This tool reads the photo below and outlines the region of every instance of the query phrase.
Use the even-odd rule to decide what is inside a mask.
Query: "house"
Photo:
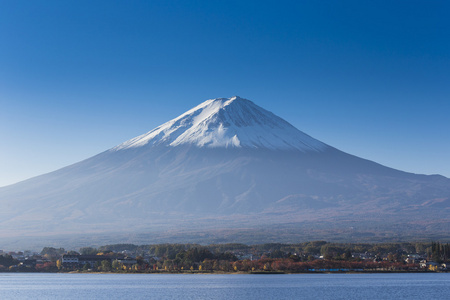
[[[62,266],[65,268],[79,268],[85,266],[87,263],[89,266],[89,268],[94,268],[94,266],[102,261],[106,260],[110,262],[113,260],[110,256],[100,255],[82,255],[64,254],[62,258]]]
[[[79,264],[79,256],[81,255],[64,254],[62,257],[61,264],[62,262],[62,267],[67,268],[77,268]]]
[[[422,268],[427,268],[427,261],[425,260],[421,260],[419,263],[419,267]]]
[[[79,258],[79,266],[82,267],[86,265],[87,263],[92,269],[97,264],[95,263],[100,263],[105,260],[111,262],[112,260],[113,259],[109,256],[99,255],[80,255]]]

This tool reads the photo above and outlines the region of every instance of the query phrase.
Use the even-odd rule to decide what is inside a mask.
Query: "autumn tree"
[[[61,269],[62,267],[62,263],[61,259],[59,259],[56,261],[56,265],[58,269]]]
[[[112,263],[111,266],[114,271],[117,271],[122,269],[123,265],[119,260],[115,259]],[[103,265],[102,266],[103,268]]]

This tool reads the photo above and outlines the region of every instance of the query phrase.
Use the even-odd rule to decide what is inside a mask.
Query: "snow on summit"
[[[200,147],[207,147],[211,148],[220,147],[228,148],[232,147],[261,148],[277,150],[321,151],[329,146],[307,135],[276,115],[256,105],[251,101],[236,96],[231,98],[220,98],[208,100],[195,107],[176,118],[163,124],[147,133],[130,140],[112,149],[116,151],[124,149],[146,146],[164,145],[173,147],[185,144],[190,144]]]

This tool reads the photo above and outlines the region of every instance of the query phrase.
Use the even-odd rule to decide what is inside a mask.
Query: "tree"
[[[121,270],[123,265],[121,262],[116,259],[116,261],[115,259],[112,263],[112,269],[116,271]]]
[[[101,270],[101,262],[100,261],[96,261],[94,265],[94,270]]]
[[[44,247],[41,252],[40,254],[43,255],[47,255],[53,257],[58,257],[65,253],[65,249],[63,248],[55,249],[57,248],[49,247]]]
[[[269,257],[272,258],[284,258],[288,255],[283,251],[279,250],[275,250],[269,254]]]
[[[61,259],[59,259],[56,261],[56,265],[58,269],[61,269],[62,267],[62,263]]]
[[[352,258],[352,254],[350,250],[350,249],[347,248],[344,254],[343,255],[343,259],[346,260],[350,260]]]
[[[99,251],[95,248],[89,247],[82,247],[84,248],[80,248],[80,253],[83,255],[96,255],[98,252]]]
[[[8,267],[12,265],[17,265],[19,262],[12,257],[11,255],[5,254],[4,255],[0,255],[0,265],[6,266]]]
[[[111,265],[110,261],[106,260],[102,260],[104,261],[101,261],[101,267],[102,271],[106,272],[111,271]]]

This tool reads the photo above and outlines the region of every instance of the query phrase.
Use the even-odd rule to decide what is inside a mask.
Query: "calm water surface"
[[[301,299],[450,299],[450,273],[426,274],[306,274],[284,275],[204,275],[146,274],[60,274],[0,273],[0,299],[145,299]]]

